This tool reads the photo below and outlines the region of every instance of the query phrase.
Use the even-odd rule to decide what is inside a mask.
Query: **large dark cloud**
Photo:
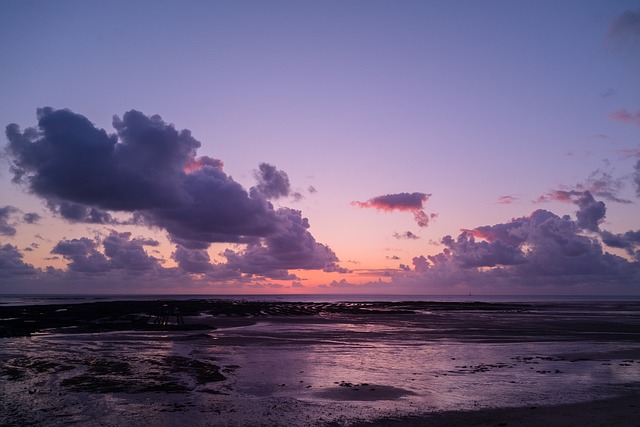
[[[432,213],[428,214],[424,212],[424,203],[429,200],[430,194],[416,192],[410,193],[404,193],[387,194],[372,198],[364,202],[354,201],[352,205],[364,208],[372,208],[389,212],[392,211],[407,211],[413,213],[416,223],[421,227],[428,227],[429,221],[436,218],[437,214]]]
[[[305,227],[300,227],[301,215],[292,215],[289,210],[275,209],[268,199],[286,196],[290,190],[287,174],[263,162],[257,174],[258,184],[249,192],[223,172],[223,162],[206,156],[196,157],[196,151],[201,145],[187,129],[179,131],[156,115],[150,117],[133,110],[113,119],[114,135],[95,127],[86,117],[67,110],[57,110],[47,107],[38,110],[38,127],[21,130],[15,123],[7,126],[8,149],[14,181],[24,183],[30,191],[44,198],[51,211],[70,221],[106,224],[116,223],[109,211],[133,212],[132,223],[165,229],[171,240],[183,247],[175,255],[187,266],[184,249],[205,250],[212,242],[242,243],[248,245],[243,260],[263,252],[277,264],[273,268],[332,268],[336,261],[336,255],[325,245],[316,247],[308,242],[316,241]],[[81,257],[71,259],[71,269],[101,270],[106,266],[94,247]],[[287,243],[293,238],[298,238],[301,252],[293,256]],[[149,260],[134,252],[142,267],[151,265]],[[117,260],[112,257],[109,261],[110,269]]]
[[[159,116],[147,117],[136,111],[126,112],[122,120],[115,116],[113,123],[119,134],[109,134],[105,131],[97,128],[85,117],[67,110],[54,110],[48,107],[38,110],[38,129],[30,128],[22,132],[15,123],[7,126],[6,132],[9,142],[8,148],[13,160],[14,181],[26,182],[33,192],[50,200],[61,200],[113,210],[128,210],[147,209],[168,206],[180,200],[182,196],[177,177],[200,145],[187,131],[178,132],[170,125],[165,124]]]

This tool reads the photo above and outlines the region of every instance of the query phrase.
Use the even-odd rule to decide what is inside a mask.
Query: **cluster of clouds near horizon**
[[[11,170],[15,184],[23,184],[32,193],[42,198],[51,212],[71,222],[88,223],[114,227],[127,224],[164,229],[176,247],[172,255],[180,272],[205,275],[209,278],[242,279],[242,275],[276,279],[298,279],[289,270],[312,269],[334,272],[347,272],[338,265],[335,253],[327,246],[317,242],[308,230],[309,223],[299,210],[274,207],[270,200],[289,196],[291,191],[287,174],[264,162],[255,173],[257,184],[248,191],[224,173],[222,160],[195,155],[201,144],[186,130],[179,131],[156,115],[150,117],[133,110],[113,119],[115,135],[97,128],[85,117],[68,110],[57,110],[47,107],[38,109],[38,127],[21,130],[14,124],[7,125],[6,134],[9,142],[5,150],[11,159]],[[164,270],[157,259],[147,254],[143,247],[159,245],[155,240],[131,238],[131,233],[112,232],[100,242],[84,237],[57,242],[52,252],[69,261],[68,270],[74,273],[103,273],[113,270],[141,272]],[[21,274],[32,270],[19,263],[16,247],[4,246],[9,261],[1,264],[4,276],[10,276],[13,268]],[[207,250],[212,243],[229,243],[241,245],[242,249],[226,249],[223,253],[226,263],[212,263]],[[117,219],[113,212],[131,214],[126,220]],[[3,211],[11,212],[16,209],[8,205]],[[6,219],[4,229],[11,231]]]
[[[6,130],[13,180],[44,200],[50,212],[70,222],[98,224],[115,228],[125,224],[164,229],[175,246],[172,256],[178,267],[167,268],[144,248],[159,246],[159,241],[113,230],[102,239],[84,237],[61,240],[50,251],[68,262],[67,271],[50,268],[43,271],[23,262],[19,249],[7,243],[0,250],[0,277],[26,277],[43,280],[112,274],[112,279],[138,275],[170,280],[182,277],[251,283],[251,279],[299,280],[290,270],[318,270],[347,273],[330,247],[317,242],[308,230],[309,223],[298,210],[274,207],[271,200],[292,196],[287,173],[263,162],[255,172],[256,185],[247,190],[224,173],[222,160],[196,155],[200,144],[187,130],[178,131],[158,116],[148,116],[133,110],[113,119],[114,135],[95,127],[86,117],[67,110],[38,109],[38,127],[23,130],[11,123]],[[580,183],[575,189],[554,190],[540,197],[538,203],[551,199],[573,203],[577,208],[575,220],[540,208],[528,216],[513,219],[509,222],[464,230],[456,237],[442,237],[443,251],[435,255],[413,257],[412,266],[401,264],[393,279],[397,283],[435,286],[459,290],[501,284],[511,287],[552,284],[614,286],[631,290],[640,282],[640,229],[617,234],[599,228],[606,215],[606,203],[596,200],[590,190]],[[436,214],[426,214],[423,207],[430,194],[416,192],[381,195],[364,202],[352,202],[356,207],[413,213],[418,227],[426,227]],[[38,222],[39,216],[8,205],[0,208],[0,233],[13,237],[16,224]],[[634,202],[617,197],[621,183],[600,177],[589,188],[609,201],[629,204]],[[221,254],[227,262],[213,263],[206,249],[213,243],[235,243],[236,249],[226,248]],[[344,279],[334,281],[328,288],[356,289]],[[409,231],[393,236],[399,239],[415,239],[419,236]],[[603,250],[603,246],[623,250],[624,257]],[[638,164],[633,179],[639,197]],[[130,214],[125,220],[116,218],[118,212]]]

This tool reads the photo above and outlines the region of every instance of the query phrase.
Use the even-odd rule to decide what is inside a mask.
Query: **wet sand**
[[[640,400],[640,302],[537,304],[442,303],[424,302],[300,303],[211,300],[161,300],[5,307],[0,309],[0,425],[123,425],[127,424],[182,425],[186,419],[193,425],[300,425],[410,425],[598,425],[639,426],[637,404]]]
[[[438,426],[461,427],[473,426],[478,427],[513,426],[526,427],[553,426],[566,426],[599,427],[608,426],[615,427],[640,426],[640,396],[635,395],[610,399],[562,405],[538,406],[511,408],[487,409],[472,411],[458,411],[438,412],[427,415],[395,418],[386,418],[373,421],[352,423],[351,427],[417,427]]]

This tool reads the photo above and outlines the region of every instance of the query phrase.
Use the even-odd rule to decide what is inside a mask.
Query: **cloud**
[[[67,221],[74,222],[96,224],[117,224],[118,222],[107,212],[99,208],[91,207],[81,204],[63,201],[47,200],[47,206],[50,211],[59,215]]]
[[[452,261],[460,268],[505,266],[521,264],[525,262],[522,251],[516,246],[509,245],[498,239],[491,241],[476,241],[472,233],[464,232],[454,239],[447,235],[441,240],[447,249]]]
[[[18,209],[12,206],[8,205],[0,208],[0,235],[9,236],[13,236],[16,234],[16,230],[14,226],[9,224],[10,217],[13,213],[18,212]]]
[[[640,111],[635,112],[637,113],[632,113],[625,109],[621,109],[616,111],[610,115],[610,118],[616,121],[633,124],[640,125]]]
[[[553,190],[539,197],[536,202],[543,202],[552,200],[570,202],[576,196],[580,196],[583,192],[588,192],[596,196],[612,202],[627,204],[633,203],[632,201],[621,197],[621,194],[629,177],[614,178],[612,173],[597,169],[582,183],[578,183],[573,187],[563,186],[559,189]]]
[[[606,206],[604,202],[595,200],[592,194],[588,191],[574,191],[557,190],[544,196],[549,199],[566,202],[571,202],[580,207],[576,213],[577,221],[577,225],[584,230],[595,231],[599,231],[599,224],[604,220],[606,213]]]
[[[259,194],[268,199],[276,199],[290,195],[290,184],[288,176],[284,171],[279,171],[272,165],[265,163],[261,163],[258,170],[253,174],[258,182],[256,186],[251,188],[251,191]]]
[[[147,254],[143,247],[150,241],[146,239],[131,239],[131,232],[125,232],[119,233],[114,231],[103,240],[104,252],[110,261],[110,268],[115,269],[123,269],[131,271],[138,271],[155,269],[160,267],[158,259]],[[151,241],[152,246],[156,244],[156,241]]]
[[[37,110],[38,128],[28,128],[23,131],[15,124],[8,125],[6,129],[13,181],[25,184],[31,192],[45,199],[50,209],[68,221],[102,224],[119,224],[109,212],[116,211],[133,213],[131,223],[165,229],[172,241],[182,247],[175,253],[187,270],[200,268],[190,263],[186,250],[205,250],[214,242],[246,244],[248,248],[230,256],[229,260],[238,271],[273,271],[283,268],[333,269],[338,257],[327,246],[318,244],[308,230],[308,222],[299,212],[283,208],[277,209],[267,200],[291,194],[287,174],[266,163],[260,164],[256,174],[257,184],[248,191],[224,173],[222,161],[206,156],[195,156],[200,144],[187,129],[179,131],[156,115],[150,117],[134,110],[113,118],[114,135],[98,129],[85,117],[68,110],[56,110],[48,107]],[[94,249],[84,256],[71,259],[70,268],[105,269],[105,262]],[[148,258],[135,258],[145,269],[156,262]],[[249,266],[248,260],[261,260],[260,268]],[[113,268],[117,257],[108,260],[108,268]],[[301,249],[294,255],[291,248]],[[273,260],[274,266],[265,265]]]
[[[113,124],[119,134],[109,134],[105,131],[97,128],[85,117],[67,110],[57,110],[47,107],[38,110],[38,129],[30,128],[22,132],[16,124],[7,125],[6,132],[9,142],[8,149],[13,158],[11,169],[14,175],[14,181],[26,182],[31,191],[49,200],[63,200],[109,210],[121,210],[128,211],[166,207],[181,200],[183,196],[178,178],[200,145],[187,131],[178,132],[170,125],[165,124],[159,116],[147,117],[136,111],[128,111],[121,119],[114,117]]]
[[[609,29],[608,36],[609,40],[617,42],[633,49],[640,47],[640,10],[627,10],[619,15],[613,22]]]
[[[411,231],[407,231],[403,233],[395,233],[394,232],[393,237],[397,239],[404,239],[415,240],[421,238],[418,236]]]
[[[635,165],[634,168],[633,179],[636,189],[635,188],[636,196],[640,198],[640,160],[638,160]]]
[[[470,290],[482,288],[514,293],[527,288],[529,293],[539,289],[550,289],[557,285],[588,289],[592,292],[605,291],[611,286],[616,286],[627,291],[636,292],[640,277],[640,264],[603,251],[597,235],[583,235],[584,222],[592,228],[601,214],[595,214],[583,220],[573,220],[568,216],[560,217],[546,210],[537,210],[530,215],[514,219],[508,222],[463,231],[457,238],[446,236],[441,240],[445,248],[436,255],[413,257],[413,272],[394,278],[395,286],[435,287],[452,291],[457,288]],[[602,231],[603,242],[616,247],[636,248],[640,241],[640,233],[633,231],[618,237]],[[582,202],[586,207],[585,211],[596,210],[594,202],[584,194]]]
[[[113,230],[102,242],[103,252],[99,252],[99,242],[85,237],[59,241],[50,252],[59,255],[71,262],[67,265],[73,272],[96,273],[104,273],[111,270],[122,270],[130,272],[138,272],[160,268],[158,259],[147,254],[143,247],[146,243],[155,242],[144,239],[131,239],[131,233],[127,232],[119,233]]]
[[[23,256],[14,245],[6,244],[1,246],[0,247],[0,278],[8,278],[20,276],[28,276],[36,274],[36,269],[22,260]]]
[[[309,226],[308,220],[302,217],[300,211],[287,208],[277,210],[277,215],[281,218],[280,223],[281,229],[267,237],[262,241],[247,245],[246,249],[240,251],[226,250],[223,254],[227,259],[227,267],[245,273],[262,275],[273,278],[282,278],[283,271],[291,269],[321,269],[325,271],[340,271],[336,264],[338,260],[335,254],[328,246],[318,243],[315,239],[307,230]]]
[[[23,217],[24,222],[28,224],[35,224],[39,222],[41,218],[40,214],[34,213],[25,213]]]
[[[567,202],[571,202],[580,207],[576,213],[577,221],[577,225],[584,230],[595,231],[599,231],[599,224],[604,220],[606,213],[606,207],[604,202],[595,200],[593,196],[589,191],[563,190],[555,190],[540,198],[539,201],[545,200],[553,200]]]
[[[379,210],[390,211],[396,210],[403,211],[411,211],[423,209],[423,204],[428,200],[431,195],[429,194],[415,192],[413,193],[401,193],[384,195],[372,198],[365,202],[352,202],[352,204],[363,208],[375,208]]]
[[[404,193],[388,194],[372,198],[365,202],[354,201],[350,204],[363,208],[374,208],[377,210],[382,210],[387,212],[396,211],[405,211],[413,213],[416,223],[421,227],[428,227],[429,221],[435,219],[438,215],[433,213],[427,214],[423,211],[424,204],[431,196],[430,194],[415,192],[413,193]]]
[[[70,261],[68,268],[72,271],[76,272],[95,273],[101,273],[109,270],[109,263],[107,258],[97,250],[97,245],[93,240],[83,237],[78,239],[64,240],[57,243],[50,253],[61,255],[65,259]]]
[[[573,202],[578,205],[580,209],[576,212],[577,222],[578,226],[589,231],[599,231],[599,225],[603,220],[606,214],[606,207],[604,202],[595,200],[591,194],[587,191],[582,194]]]
[[[182,246],[178,245],[172,254],[172,258],[176,261],[181,269],[189,273],[196,273],[201,274],[213,271],[214,267],[211,262],[210,256],[206,250],[200,249],[189,249]]]
[[[21,223],[34,224],[40,220],[40,215],[36,213],[24,213],[21,218],[19,215],[22,211],[14,206],[7,205],[0,208],[0,235],[5,236],[14,236],[17,232],[16,226]]]
[[[503,204],[511,204],[517,201],[519,198],[514,196],[508,195],[504,195],[506,196],[502,196],[498,199],[498,203]]]
[[[635,231],[628,231],[622,234],[614,234],[604,230],[601,234],[603,243],[611,247],[623,249],[631,256],[635,258],[639,263],[640,261],[640,239],[640,230]]]
[[[596,196],[612,202],[628,204],[632,201],[619,197],[625,185],[626,177],[620,178],[614,178],[612,174],[598,169],[592,173],[587,179],[585,183],[579,184],[576,187],[577,190],[589,192]]]

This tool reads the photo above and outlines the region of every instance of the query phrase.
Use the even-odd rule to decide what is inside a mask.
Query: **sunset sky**
[[[0,120],[6,128],[0,161],[0,293],[325,293],[456,294],[640,294],[640,2],[635,1],[146,1],[60,1],[0,1],[0,50],[4,55],[0,80]]]

